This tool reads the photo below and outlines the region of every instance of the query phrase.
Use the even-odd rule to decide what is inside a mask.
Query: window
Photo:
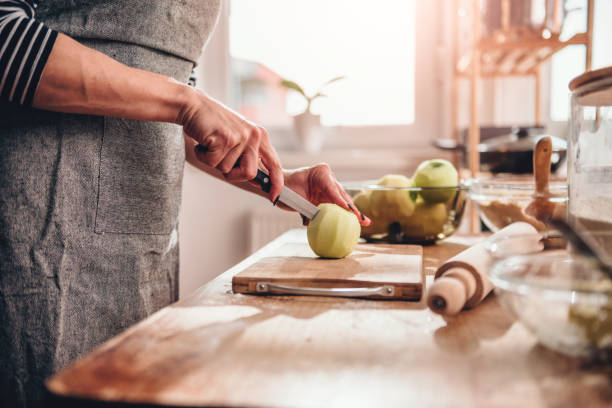
[[[232,0],[229,17],[229,46],[231,70],[231,105],[247,117],[265,126],[290,126],[290,115],[299,113],[305,109],[305,100],[295,92],[288,92],[278,84],[282,78],[293,80],[302,86],[308,95],[315,94],[322,83],[339,75],[346,77],[324,88],[327,97],[317,99],[312,106],[313,113],[321,113],[322,124],[347,126],[412,124],[415,120],[415,0],[381,0],[376,2],[361,0]]]
[[[553,121],[566,121],[569,117],[569,93],[568,84],[571,79],[585,71],[585,47],[581,45],[576,45],[567,47],[553,56],[551,60],[551,93],[550,116]],[[612,15],[612,0],[595,0],[594,29],[594,41],[592,67],[594,69],[612,65],[612,53],[609,40],[612,36],[612,27],[609,20]],[[568,0],[566,4],[567,9],[571,11],[567,14],[564,24],[562,36],[564,41],[576,33],[586,31],[586,0]]]

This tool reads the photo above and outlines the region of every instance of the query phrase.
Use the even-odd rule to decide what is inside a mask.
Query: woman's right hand
[[[256,125],[217,101],[198,91],[195,91],[190,101],[180,112],[177,122],[182,126],[186,135],[193,139],[206,149],[196,149],[196,156],[199,161],[222,172],[227,180],[233,182],[239,182],[251,180],[256,176],[258,167],[269,173],[271,179],[270,200],[274,201],[281,191],[284,184],[283,174],[281,164],[276,152],[270,143],[267,131],[262,127]]]

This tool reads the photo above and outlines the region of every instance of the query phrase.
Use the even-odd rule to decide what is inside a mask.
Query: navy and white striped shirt
[[[30,106],[36,90],[43,70],[57,37],[57,32],[47,27],[40,22],[34,19],[36,3],[23,0],[10,0],[6,1],[0,0],[0,98],[22,105]]]

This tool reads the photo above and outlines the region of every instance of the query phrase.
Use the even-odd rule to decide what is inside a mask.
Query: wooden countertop
[[[298,297],[260,297],[231,294],[231,277],[259,259],[277,254],[276,249],[287,243],[306,243],[304,231],[295,230],[283,235],[197,291],[194,295],[162,310],[104,344],[95,351],[53,377],[47,383],[56,403],[71,401],[80,407],[86,406],[82,398],[101,401],[128,402],[163,405],[277,407],[378,406],[494,407],[517,406],[533,407],[564,406],[604,407],[612,405],[612,367],[590,366],[578,360],[565,357],[538,345],[534,337],[504,313],[493,295],[475,309],[446,320],[426,309],[422,303]],[[475,241],[474,237],[454,238],[424,249],[425,274],[431,275],[440,263]]]

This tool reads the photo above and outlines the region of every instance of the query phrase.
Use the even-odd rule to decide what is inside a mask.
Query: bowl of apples
[[[396,174],[388,174],[377,180],[343,183],[343,187],[352,197],[358,209],[374,222],[371,226],[361,228],[361,237],[371,242],[432,244],[453,234],[459,226],[464,212],[469,185],[459,180],[457,171],[451,163],[442,159],[432,159],[420,164],[412,177]]]

